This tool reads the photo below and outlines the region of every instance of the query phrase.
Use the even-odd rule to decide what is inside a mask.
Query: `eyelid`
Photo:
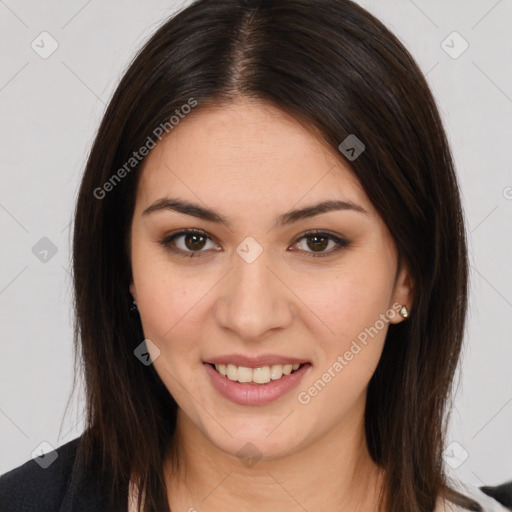
[[[326,252],[321,252],[297,250],[293,252],[303,253],[306,258],[310,257],[314,258],[330,256],[349,246],[352,243],[340,235],[325,230],[315,229],[304,232],[297,236],[291,245],[296,245],[301,239],[317,236],[329,239],[336,243],[336,247]],[[168,251],[186,257],[197,257],[206,251],[185,251],[172,247],[172,242],[178,237],[191,234],[197,234],[203,236],[213,242],[215,242],[215,238],[203,230],[195,228],[185,228],[165,235],[158,243]]]
[[[164,236],[158,243],[167,251],[186,257],[190,257],[199,256],[205,251],[186,251],[173,247],[172,246],[172,242],[177,238],[181,236],[191,235],[195,234],[200,235],[210,240],[210,241],[214,241],[215,239],[205,231],[195,228],[187,228],[175,231]]]
[[[297,236],[292,245],[294,245],[304,238],[309,238],[315,236],[322,238],[326,238],[335,242],[336,246],[332,249],[324,252],[304,251],[296,251],[299,252],[304,253],[305,257],[311,257],[315,258],[322,257],[327,257],[333,255],[341,250],[350,246],[351,242],[342,236],[326,230],[318,229],[309,230]]]

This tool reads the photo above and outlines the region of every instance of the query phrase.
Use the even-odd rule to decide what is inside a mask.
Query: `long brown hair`
[[[366,439],[372,459],[385,470],[383,511],[390,512],[433,512],[437,495],[478,508],[449,487],[443,467],[442,454],[450,408],[450,394],[461,351],[466,316],[468,268],[464,220],[453,161],[438,110],[422,72],[400,41],[379,21],[351,0],[198,0],[164,23],[149,40],[128,67],[104,115],[87,162],[76,205],[73,246],[75,306],[75,349],[85,376],[87,424],[77,453],[108,487],[113,501],[125,493],[131,475],[146,492],[144,511],[168,509],[162,465],[174,434],[177,406],[152,366],[142,365],[133,352],[144,338],[139,316],[130,314],[130,231],[140,162],[126,166],[137,150],[156,137],[157,127],[164,125],[170,133],[169,119],[193,98],[197,110],[207,103],[229,102],[238,96],[260,99],[288,113],[318,133],[335,151],[347,136],[354,133],[367,147],[350,166],[393,237],[402,263],[407,265],[414,283],[414,301],[407,321],[390,326],[381,359],[369,385],[365,418]]]

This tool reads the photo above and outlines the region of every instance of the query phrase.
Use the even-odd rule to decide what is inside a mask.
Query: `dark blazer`
[[[0,476],[0,512],[128,512],[128,489],[112,508],[108,503],[108,491],[93,475],[86,473],[78,463],[75,457],[80,437],[63,445],[56,449],[58,456],[56,460],[44,470],[33,458],[20,466]]]
[[[108,505],[108,490],[93,475],[87,474],[77,461],[75,456],[80,437],[63,445],[56,449],[58,457],[51,465],[44,469],[33,459],[6,473],[0,477],[0,512],[127,512],[128,506],[128,488],[112,507]],[[512,481],[499,486],[479,488],[484,492],[512,511]]]

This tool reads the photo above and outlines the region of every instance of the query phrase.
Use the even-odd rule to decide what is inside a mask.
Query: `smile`
[[[238,366],[232,364],[214,363],[205,362],[203,365],[209,377],[213,388],[222,396],[232,402],[242,405],[264,405],[287,395],[292,390],[297,387],[306,374],[312,369],[311,363],[278,364],[250,367]]]
[[[266,384],[272,381],[281,379],[282,377],[290,374],[294,371],[298,370],[301,365],[297,363],[281,365],[263,366],[255,368],[251,368],[243,366],[237,366],[233,364],[215,364],[214,367],[221,375],[225,376],[232,381],[243,383]]]

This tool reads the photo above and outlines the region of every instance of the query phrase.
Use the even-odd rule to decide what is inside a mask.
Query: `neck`
[[[363,414],[351,428],[345,424],[321,437],[307,446],[283,458],[268,460],[263,458],[252,465],[244,465],[238,457],[221,451],[207,439],[191,420],[179,409],[175,442],[175,448],[179,443],[177,467],[172,468],[169,456],[165,468],[165,474],[171,510],[189,510],[239,512],[241,503],[246,512],[266,510],[321,510],[325,512],[344,510],[364,512],[377,510],[378,499],[382,486],[382,471],[372,460],[368,452],[364,435]]]

